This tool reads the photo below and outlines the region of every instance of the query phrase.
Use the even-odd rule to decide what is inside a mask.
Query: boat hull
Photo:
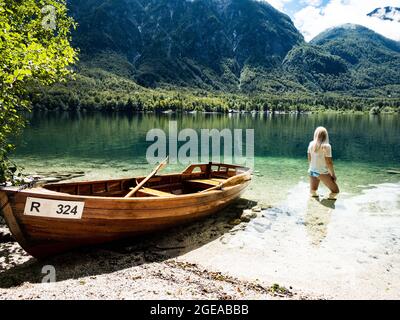
[[[18,191],[12,190],[6,190],[0,191],[0,200],[4,217],[13,235],[23,248],[34,257],[41,258],[60,253],[79,247],[109,242],[151,233],[188,223],[215,213],[221,210],[240,197],[250,182],[246,181],[240,184],[226,188],[198,194],[164,198],[104,198],[85,196],[78,196],[56,193],[52,194],[44,192],[42,188]],[[83,202],[84,206],[81,218],[72,220],[68,219],[30,216],[25,213],[28,198],[48,200]]]

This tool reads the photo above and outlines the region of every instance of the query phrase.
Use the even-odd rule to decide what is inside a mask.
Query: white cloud
[[[281,11],[284,11],[284,8],[286,4],[292,1],[293,0],[259,0],[257,1],[262,1],[267,2],[275,8]]]
[[[306,7],[294,14],[294,22],[296,26],[303,34],[308,42],[321,32],[329,28],[348,23],[359,24],[369,28],[387,37],[400,41],[400,23],[396,22],[380,20],[381,19],[368,17],[367,14],[376,8],[387,6],[400,6],[400,0],[330,0],[325,6],[319,7],[318,1],[310,0],[303,0],[309,3]]]
[[[323,0],[301,0],[301,3],[306,5],[318,7],[319,6],[322,4]]]

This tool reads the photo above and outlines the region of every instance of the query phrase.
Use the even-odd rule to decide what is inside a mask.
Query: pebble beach
[[[277,284],[258,280],[250,281],[231,276],[227,273],[216,271],[185,259],[185,254],[209,242],[216,241],[226,233],[236,233],[251,216],[255,216],[257,212],[244,208],[253,205],[252,201],[241,200],[222,215],[217,215],[201,221],[194,225],[180,227],[166,232],[160,235],[90,248],[83,249],[42,261],[30,257],[13,239],[8,230],[7,226],[2,223],[0,231],[0,299],[119,299],[216,299],[223,300],[242,299],[304,299],[309,297],[290,288],[285,288]],[[44,275],[43,266],[54,266],[56,273],[56,283],[42,283]]]

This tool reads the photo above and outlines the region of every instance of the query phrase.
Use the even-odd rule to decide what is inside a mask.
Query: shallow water
[[[337,202],[307,198],[306,184],[302,182],[290,190],[285,201],[273,208],[265,210],[262,217],[253,220],[242,230],[224,235],[219,242],[210,244],[189,254],[187,258],[244,278],[264,279],[320,296],[339,298],[400,298],[400,185],[392,183],[369,186],[358,195],[349,195],[340,198]]]
[[[182,257],[242,277],[258,278],[322,295],[351,298],[360,297],[400,297],[400,175],[387,173],[388,168],[400,170],[400,116],[338,115],[288,115],[266,116],[236,115],[193,115],[177,116],[84,114],[76,115],[35,114],[20,140],[14,159],[31,173],[73,171],[85,171],[85,176],[79,179],[101,179],[141,175],[149,172],[151,167],[146,163],[145,152],[150,143],[145,141],[146,132],[153,128],[167,129],[170,120],[177,120],[179,129],[188,128],[246,128],[255,129],[255,155],[254,180],[245,197],[273,207],[264,211],[262,216],[237,230]],[[308,195],[306,150],[314,130],[317,125],[325,125],[330,133],[339,186],[342,192],[337,202],[310,199]],[[180,170],[185,166],[174,165],[167,167],[166,172]],[[321,195],[327,193],[327,189],[321,188]]]

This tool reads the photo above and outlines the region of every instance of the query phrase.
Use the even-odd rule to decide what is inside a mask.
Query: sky
[[[389,38],[400,41],[400,22],[385,21],[375,17],[368,17],[367,14],[377,8],[389,6],[400,7],[400,0],[258,0],[268,2],[277,9],[289,15],[298,29],[302,32],[306,40],[309,41],[321,32],[329,28],[348,23],[359,24],[369,28]]]

